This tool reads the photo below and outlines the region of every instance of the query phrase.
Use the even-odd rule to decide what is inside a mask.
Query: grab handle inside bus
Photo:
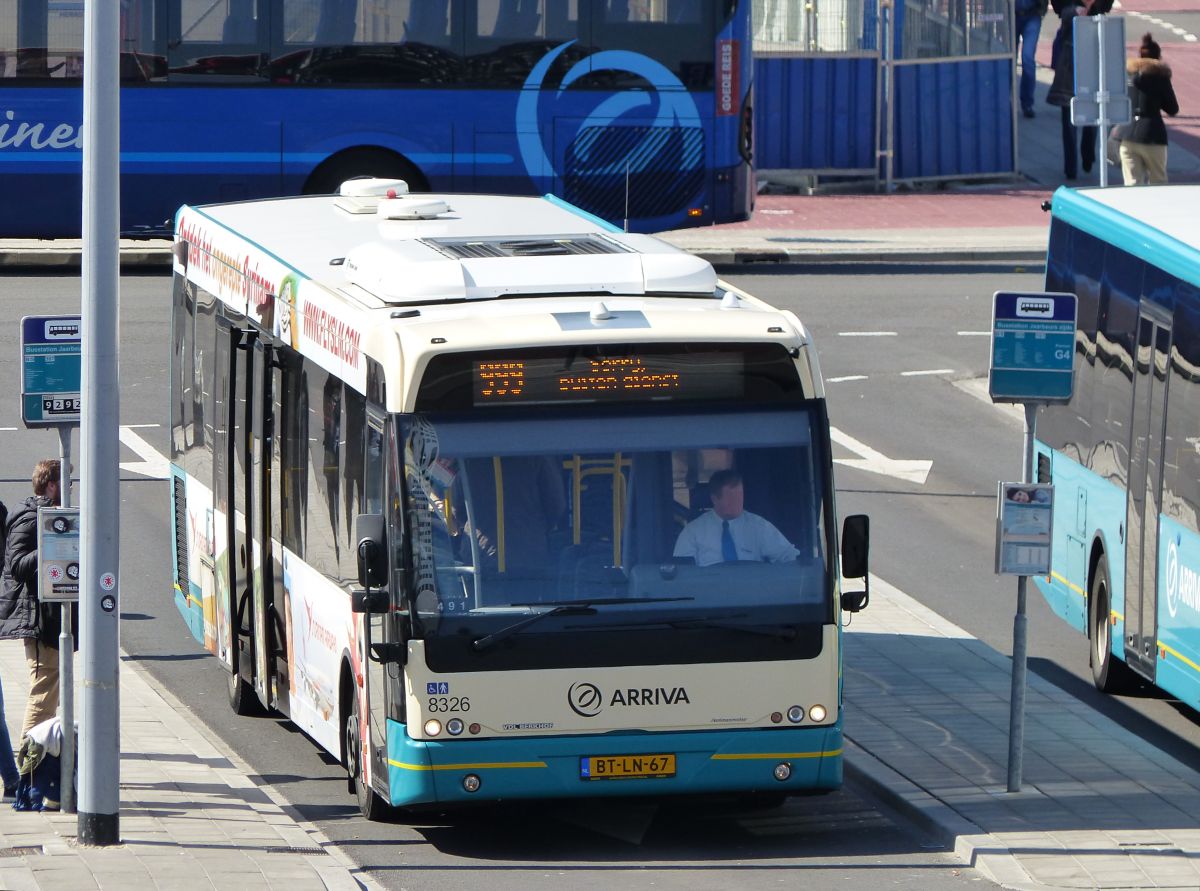
[[[862,591],[843,591],[841,595],[841,608],[848,612],[858,612],[865,608],[869,602],[868,558],[869,546],[869,516],[860,514],[846,517],[843,524],[841,548],[841,568],[843,578],[862,578],[864,587]]]

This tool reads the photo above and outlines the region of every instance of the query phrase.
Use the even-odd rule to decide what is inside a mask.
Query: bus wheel
[[[361,756],[362,749],[360,709],[356,693],[351,692],[353,701],[351,714],[347,717],[344,736],[345,756],[348,784],[356,796],[360,813],[369,821],[385,821],[392,815],[392,808],[374,790],[365,779]]]
[[[1134,676],[1131,669],[1112,655],[1111,599],[1106,556],[1102,555],[1097,564],[1090,588],[1088,601],[1089,607],[1089,659],[1096,688],[1105,693],[1119,693],[1129,690],[1133,685]]]
[[[303,194],[334,194],[346,180],[361,176],[405,180],[411,192],[428,191],[430,187],[424,176],[409,162],[398,154],[385,149],[365,147],[343,151],[323,161],[310,175],[303,188]]]
[[[235,714],[245,716],[261,714],[262,710],[256,694],[249,683],[242,677],[235,657],[235,663],[227,676],[227,693],[230,706]]]

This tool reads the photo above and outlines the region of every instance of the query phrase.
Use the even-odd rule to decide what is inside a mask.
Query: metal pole
[[[1007,792],[1020,792],[1022,779],[1024,720],[1027,670],[1027,629],[1026,600],[1027,576],[1018,576],[1016,617],[1014,617],[1009,739],[1008,776]],[[1036,415],[1038,407],[1036,403],[1025,403],[1024,445],[1022,483],[1033,483],[1034,442],[1036,427]]]
[[[1018,130],[1019,122],[1018,114],[1019,94],[1018,85],[1019,79],[1016,73],[1019,59],[1018,48],[1018,41],[1014,35],[1012,47],[1013,51],[1013,58],[1011,86],[1013,174],[1017,174],[1019,170],[1019,134]],[[1016,35],[1016,7],[1015,0],[1007,5],[1012,25],[1012,33]],[[1024,74],[1023,68],[1021,74],[1022,78]]]
[[[894,97],[894,24],[892,0],[885,0],[881,4],[885,18],[885,29],[887,40],[884,49],[886,105],[886,124],[885,191],[890,194],[894,189],[893,177],[894,171],[894,128],[895,120]]]
[[[85,845],[119,844],[119,695],[118,678],[119,560],[118,391],[119,179],[119,4],[94,2],[84,4],[83,208],[82,293],[82,451],[80,620],[83,669],[79,775],[78,840]]]
[[[1109,98],[1106,85],[1105,60],[1105,33],[1106,15],[1099,15],[1097,23],[1099,69],[1097,98],[1099,119],[1096,150],[1100,157],[1097,158],[1099,170],[1099,183],[1102,188],[1107,187],[1108,181],[1107,166],[1107,109]]]
[[[75,744],[73,695],[74,691],[73,660],[74,645],[71,603],[64,602],[60,604],[61,618],[61,629],[59,637],[59,696],[62,737],[60,768],[60,808],[63,813],[74,813],[76,805],[75,784]],[[60,441],[60,507],[71,507],[71,426],[60,426],[58,430]]]

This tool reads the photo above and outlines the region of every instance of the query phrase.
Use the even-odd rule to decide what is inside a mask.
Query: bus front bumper
[[[578,798],[598,796],[656,796],[743,791],[790,793],[833,790],[841,787],[843,747],[841,726],[720,731],[608,734],[601,736],[528,737],[474,740],[416,741],[408,737],[404,724],[388,721],[389,783],[391,804],[399,806],[438,802],[448,803],[519,798]],[[583,757],[657,755],[675,755],[674,776],[647,778],[589,779],[581,778]],[[778,766],[786,765],[787,779],[776,779]],[[476,791],[466,791],[477,782]]]

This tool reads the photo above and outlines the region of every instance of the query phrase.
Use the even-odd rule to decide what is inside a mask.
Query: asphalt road
[[[992,294],[997,290],[1036,291],[1043,287],[1042,271],[1000,266],[932,267],[795,270],[730,273],[730,280],[776,305],[796,310],[815,338],[827,387],[831,423],[889,458],[932,460],[932,469],[923,485],[840,465],[835,467],[839,513],[865,512],[871,516],[871,570],[1001,652],[1011,653],[1017,579],[994,574],[996,482],[1021,480],[1023,421],[1018,409],[993,406],[986,396]],[[1101,695],[1092,686],[1086,639],[1050,612],[1032,583],[1028,595],[1028,667],[1195,768],[1200,770],[1200,714],[1149,689],[1121,697]],[[835,459],[858,457],[844,448],[835,447]]]
[[[279,718],[235,718],[227,707],[223,669],[194,642],[176,613],[171,594],[166,483],[139,474],[133,466],[154,456],[138,452],[137,435],[159,454],[166,453],[169,280],[161,275],[122,278],[121,422],[125,438],[120,506],[122,646],[234,749],[251,767],[388,888],[521,887],[559,887],[565,878],[580,887],[754,888],[801,880],[814,887],[874,888],[880,885],[950,890],[982,881],[851,783],[836,795],[793,799],[780,809],[755,810],[730,801],[600,802],[488,807],[451,815],[435,814],[405,824],[370,824],[359,817],[340,767],[290,724]],[[0,353],[18,356],[18,322],[22,315],[78,311],[80,286],[77,277],[6,276],[1,279]],[[0,498],[11,504],[28,493],[28,471],[37,459],[59,453],[54,432],[21,430],[17,399],[0,408]],[[18,364],[0,364],[0,386],[19,391]]]

